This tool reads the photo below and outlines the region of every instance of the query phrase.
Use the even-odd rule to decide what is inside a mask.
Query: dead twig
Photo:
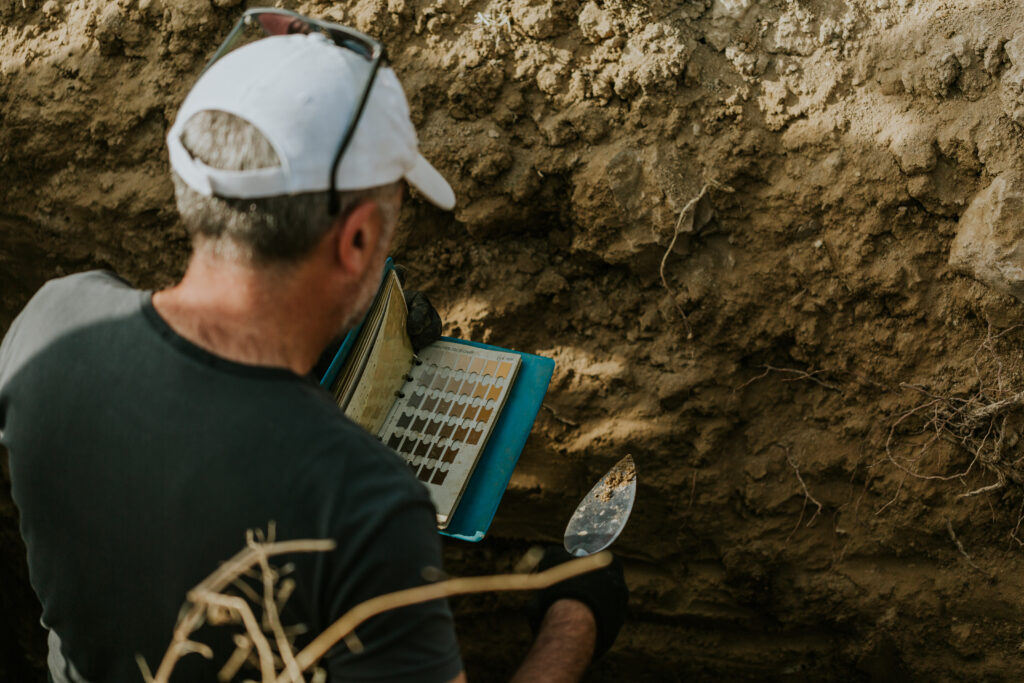
[[[575,559],[536,574],[511,574],[451,579],[437,583],[408,589],[376,597],[357,605],[335,622],[296,655],[297,664],[304,670],[320,659],[336,643],[351,634],[357,626],[375,615],[401,607],[446,597],[483,592],[542,589],[571,577],[607,566],[613,560],[610,552],[605,551],[593,555]],[[288,683],[283,673],[277,679],[277,683]]]
[[[291,645],[285,633],[279,617],[278,606],[278,599],[275,593],[275,585],[277,581],[277,577],[271,569],[266,555],[262,550],[262,546],[256,543],[251,532],[247,539],[248,546],[256,551],[262,576],[263,588],[264,628],[268,627],[274,637],[278,652],[283,661],[291,683],[301,683],[302,676],[294,657]]]
[[[264,680],[274,680],[273,655],[272,647],[263,634],[247,601],[237,596],[223,595],[223,591],[260,561],[260,557],[271,557],[277,555],[304,552],[326,552],[336,547],[334,541],[307,539],[281,542],[261,543],[256,547],[248,546],[222,565],[188,593],[187,598],[188,607],[179,619],[172,636],[172,640],[155,674],[151,675],[145,663],[138,659],[145,681],[156,683],[166,683],[178,659],[192,652],[198,652],[204,656],[212,657],[212,652],[197,650],[190,636],[209,615],[215,616],[210,621],[224,621],[232,615],[245,626],[251,645],[256,648]]]

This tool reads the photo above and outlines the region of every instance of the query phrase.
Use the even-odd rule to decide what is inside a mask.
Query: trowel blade
[[[601,551],[611,545],[624,528],[633,507],[636,491],[636,469],[632,456],[628,455],[621,460],[594,486],[577,507],[570,520],[564,535],[564,547],[572,556],[581,557]]]

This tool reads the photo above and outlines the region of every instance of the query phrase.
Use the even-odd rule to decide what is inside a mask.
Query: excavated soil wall
[[[508,570],[530,544],[557,541],[573,506],[602,472],[628,451],[636,458],[640,487],[633,517],[618,545],[633,597],[621,639],[590,680],[1017,679],[1024,668],[1020,448],[1024,309],[1007,282],[1023,271],[1010,238],[987,266],[948,259],[972,200],[974,215],[985,245],[996,227],[1012,229],[1021,195],[986,190],[1021,169],[1024,94],[1024,10],[1009,0],[705,0],[626,2],[620,0],[366,0],[283,5],[347,23],[382,39],[406,88],[424,152],[452,181],[460,206],[450,215],[413,198],[404,211],[396,256],[442,312],[448,333],[548,355],[558,362],[552,387],[488,539],[478,545],[446,543],[448,570],[459,575]],[[242,9],[237,0],[2,0],[0,18],[0,331],[44,279],[86,268],[110,267],[143,288],[165,286],[183,271],[188,242],[175,216],[163,136],[200,67]],[[7,488],[0,497],[0,680],[28,680],[41,669],[42,643]],[[454,600],[470,680],[501,680],[530,642],[519,595]]]

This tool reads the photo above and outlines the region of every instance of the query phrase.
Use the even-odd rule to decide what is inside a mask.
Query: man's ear
[[[337,258],[339,263],[346,272],[359,280],[375,262],[376,251],[379,247],[380,236],[382,228],[382,215],[376,200],[366,200],[360,203],[345,215],[338,218]]]

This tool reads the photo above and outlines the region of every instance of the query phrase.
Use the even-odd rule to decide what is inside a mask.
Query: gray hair
[[[259,265],[292,264],[305,257],[329,230],[335,219],[328,211],[329,192],[324,191],[250,199],[242,199],[205,196],[193,190],[176,173],[172,173],[178,210],[184,224],[194,243]],[[183,128],[181,142],[191,155],[211,167],[226,170],[246,170],[278,166],[280,162],[275,150],[259,130],[242,118],[222,111],[203,111],[192,116]],[[397,221],[398,205],[393,199],[401,180],[391,184],[360,190],[338,192],[342,216],[362,201],[373,200],[378,203],[382,216],[381,242],[386,244]]]

